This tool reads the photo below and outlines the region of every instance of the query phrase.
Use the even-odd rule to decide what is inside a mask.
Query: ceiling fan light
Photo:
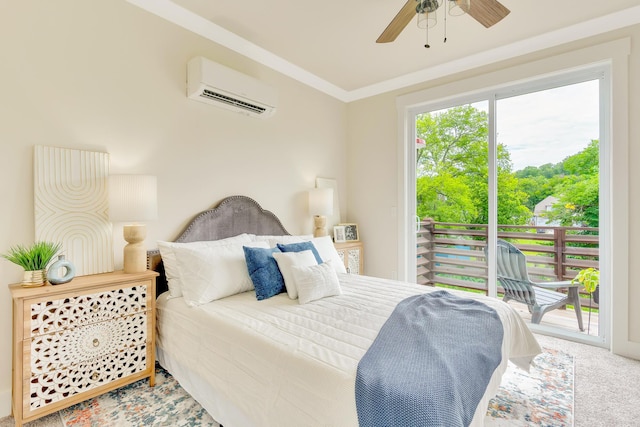
[[[425,13],[431,13],[436,11],[442,4],[442,0],[416,0],[418,4],[416,7],[416,13],[420,14]]]
[[[418,28],[423,29],[432,28],[436,26],[437,22],[437,16],[435,11],[430,13],[417,13],[417,24]]]
[[[449,15],[454,16],[460,16],[465,14],[469,12],[471,0],[447,0],[448,4],[448,11]]]

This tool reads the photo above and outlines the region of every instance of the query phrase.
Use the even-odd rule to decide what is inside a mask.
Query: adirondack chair
[[[503,301],[514,300],[526,304],[532,316],[531,323],[539,324],[544,314],[549,311],[563,306],[567,304],[573,304],[575,311],[580,331],[584,331],[579,296],[579,284],[572,285],[570,281],[554,282],[532,282],[529,277],[526,262],[526,257],[516,246],[498,238],[496,259],[497,263],[497,279],[504,290]],[[568,294],[557,292],[557,288],[568,288]]]

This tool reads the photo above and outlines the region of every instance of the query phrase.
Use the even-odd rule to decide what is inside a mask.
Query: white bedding
[[[412,295],[431,291],[435,288],[363,276],[339,274],[343,294],[300,305],[297,300],[290,300],[286,293],[258,302],[253,291],[232,296],[196,307],[188,307],[183,298],[169,298],[167,293],[159,296],[157,306],[157,344],[159,361],[212,416],[226,427],[273,426],[281,427],[322,426],[348,427],[358,425],[355,400],[355,375],[358,362],[372,343],[380,329],[399,301]],[[526,325],[514,310],[499,300],[469,293],[458,293],[463,296],[480,300],[496,310],[504,325],[503,360],[494,373],[471,425],[483,426],[488,400],[495,395],[509,359],[526,369],[534,356],[540,352],[540,347]]]

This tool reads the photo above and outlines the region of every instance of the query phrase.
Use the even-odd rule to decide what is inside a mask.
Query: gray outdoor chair
[[[526,262],[526,257],[517,247],[506,241],[498,239],[496,259],[497,265],[497,279],[504,289],[503,301],[514,300],[526,304],[532,316],[531,323],[539,324],[544,314],[549,311],[563,306],[567,304],[573,304],[575,311],[580,331],[584,331],[581,311],[578,284],[572,285],[571,281],[553,282],[532,282],[529,278]],[[555,290],[559,288],[568,288],[568,293],[564,294]]]

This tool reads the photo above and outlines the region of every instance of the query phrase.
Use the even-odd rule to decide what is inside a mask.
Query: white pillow
[[[189,247],[177,247],[173,249],[177,261],[181,279],[183,296],[188,305],[195,306],[236,294],[255,289],[249,275],[244,254],[243,246],[260,247],[268,248],[268,244],[264,242],[249,242],[247,243],[232,243],[224,245],[195,248]]]
[[[252,241],[251,235],[247,234],[240,234],[240,235],[228,238],[211,241],[201,241],[185,243],[180,243],[160,241],[157,242],[163,261],[170,297],[173,298],[182,296],[182,283],[178,266],[174,252],[174,248],[181,248],[185,247],[192,248],[212,247],[234,243],[248,243]]]
[[[292,299],[298,298],[298,293],[295,279],[293,276],[292,270],[293,266],[306,266],[317,265],[316,258],[311,250],[305,250],[307,251],[295,252],[277,252],[273,254],[284,280],[288,296]]]
[[[326,297],[338,295],[342,293],[336,271],[331,265],[332,261],[327,261],[321,264],[310,266],[292,266],[292,273],[296,283],[300,305]]]
[[[308,241],[312,239],[314,235],[284,235],[282,236],[256,236],[256,240],[267,240],[271,247],[276,247],[278,243],[283,244],[299,243],[304,241]]]
[[[312,238],[311,241],[314,245],[323,261],[332,261],[332,265],[334,269],[337,273],[347,273],[344,262],[337,252],[335,248],[334,244],[330,236],[324,236],[322,237]]]

